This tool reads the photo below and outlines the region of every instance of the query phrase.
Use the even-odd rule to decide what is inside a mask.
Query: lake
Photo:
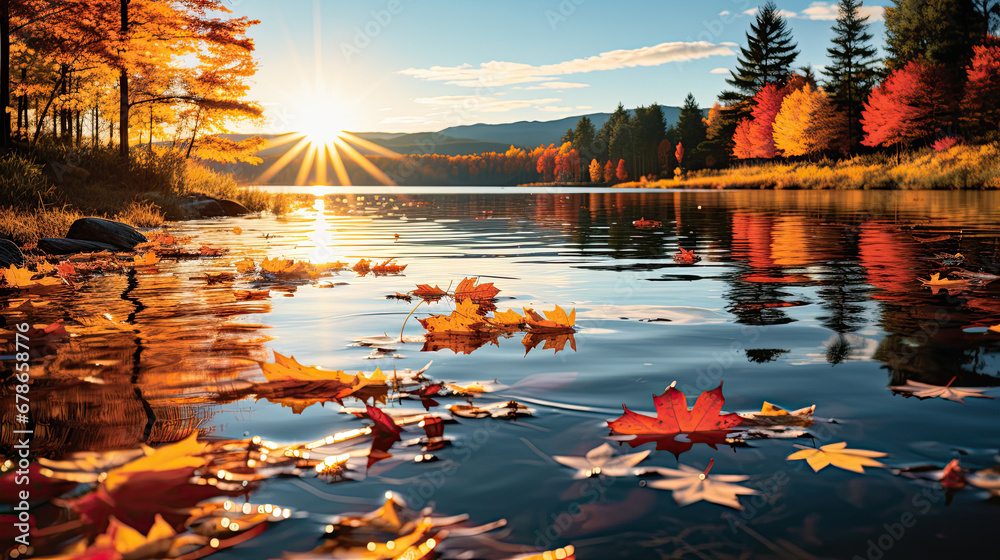
[[[515,401],[535,411],[516,418],[458,418],[443,425],[451,445],[425,451],[398,442],[367,458],[368,442],[349,449],[350,482],[317,477],[310,466],[257,472],[242,489],[200,493],[194,479],[177,481],[178,493],[155,488],[170,470],[110,510],[82,508],[97,481],[65,485],[33,474],[32,490],[47,500],[32,507],[37,527],[59,527],[34,538],[38,554],[53,554],[106,518],[64,526],[84,512],[130,510],[138,520],[210,499],[276,505],[292,511],[253,539],[214,554],[218,558],[273,558],[315,550],[339,515],[376,510],[390,491],[417,510],[431,505],[436,516],[467,515],[470,527],[506,519],[506,525],[484,535],[440,539],[443,558],[502,558],[573,545],[578,558],[843,558],[982,557],[996,553],[992,540],[1000,498],[973,484],[946,493],[934,477],[951,460],[989,480],[1000,461],[1000,402],[982,398],[921,398],[890,389],[910,382],[991,389],[1000,384],[1000,334],[987,328],[1000,322],[1000,283],[926,287],[917,279],[966,271],[998,274],[1000,260],[1000,192],[679,191],[539,189],[417,189],[369,187],[314,190],[315,202],[284,217],[250,217],[171,223],[173,236],[194,236],[187,245],[230,249],[225,255],[194,258],[163,256],[157,265],[95,276],[36,292],[41,305],[20,302],[24,292],[0,295],[8,330],[21,321],[41,326],[61,319],[71,336],[49,338],[32,348],[31,416],[33,457],[59,461],[87,451],[110,471],[122,451],[177,442],[194,431],[214,445],[257,437],[277,447],[310,442],[372,423],[341,411],[328,392],[303,385],[269,387],[259,364],[275,362],[274,352],[308,366],[351,373],[423,368],[428,379],[461,385],[495,380],[499,390],[473,399],[455,395],[393,400],[379,406],[446,412],[445,405]],[[674,382],[693,406],[698,394],[722,384],[726,412],[759,412],[766,401],[790,410],[816,405],[815,417],[798,428],[764,437],[679,438],[647,443],[609,440],[618,453],[652,452],[638,467],[690,468],[749,478],[737,483],[760,493],[740,496],[741,510],[702,500],[682,507],[650,477],[600,475],[581,479],[552,456],[581,456],[605,442],[622,408],[653,415],[653,398]],[[396,299],[424,284],[453,290],[467,276],[495,284],[497,309],[576,310],[575,333],[558,335],[511,332],[469,340],[426,340],[419,319],[454,311],[453,300]],[[209,279],[208,273],[233,273],[244,258],[281,257],[319,263],[368,259],[407,265],[401,274],[361,276],[348,268],[301,281],[242,275]],[[838,442],[887,454],[863,474],[829,466],[817,472],[789,454]],[[3,390],[3,443],[12,454],[15,396],[10,383]],[[679,246],[702,258],[692,266],[673,262]],[[237,300],[236,290],[270,290],[270,298]],[[423,437],[424,429],[409,423],[401,439]],[[646,230],[631,225],[640,217],[661,223]],[[13,376],[13,356],[5,356],[4,375]],[[365,408],[356,398],[345,397],[345,406]]]

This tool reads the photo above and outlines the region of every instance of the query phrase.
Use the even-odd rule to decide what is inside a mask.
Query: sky
[[[556,119],[596,112],[612,112],[619,102],[628,108],[656,103],[678,107],[690,92],[702,107],[709,107],[724,88],[759,3],[748,0],[691,1],[683,0],[519,0],[500,2],[437,0],[226,0],[234,14],[261,21],[248,34],[254,39],[259,67],[249,96],[264,105],[268,122],[252,132],[275,133],[332,128],[360,132],[406,132],[435,131],[458,125]],[[794,66],[812,65],[818,73],[826,62],[838,2],[778,1],[801,52]],[[883,0],[864,2],[875,44],[881,49],[884,43]]]

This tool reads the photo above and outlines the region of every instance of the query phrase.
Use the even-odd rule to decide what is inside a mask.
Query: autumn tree
[[[952,111],[953,89],[950,85],[949,73],[940,65],[912,61],[891,73],[879,87],[873,90],[864,106],[862,114],[862,124],[865,136],[861,143],[867,146],[908,146],[915,142],[931,139],[947,126],[948,117]]]
[[[755,149],[752,131],[754,127],[752,120],[749,118],[744,118],[738,125],[735,130],[733,138],[733,155],[739,159],[749,159],[754,157]]]
[[[678,168],[681,168],[685,152],[682,142],[678,142],[676,147],[675,154],[675,158],[677,162]]]
[[[970,64],[966,69],[967,79],[961,112],[961,121],[968,136],[985,141],[1000,140],[1000,40],[991,36],[985,44],[974,47],[974,53]]]
[[[543,151],[538,159],[536,169],[538,173],[541,173],[545,182],[550,182],[553,180],[556,166],[556,157],[558,153],[557,149],[551,145]]]
[[[616,168],[615,175],[618,181],[624,181],[628,178],[628,174],[626,169],[624,160],[620,159],[618,163]]]
[[[708,116],[703,119],[706,127],[706,139],[695,148],[705,158],[705,166],[710,168],[724,165],[730,157],[730,138],[726,136],[727,124],[725,120],[725,109],[719,102],[715,102],[709,111]]]
[[[735,123],[749,113],[749,104],[754,95],[767,84],[782,85],[792,71],[792,66],[798,54],[786,22],[773,2],[768,1],[757,13],[748,33],[746,33],[747,47],[741,47],[741,52],[737,59],[737,69],[730,72],[731,76],[726,81],[734,89],[721,93],[720,100],[728,106],[737,108],[729,116]]]
[[[588,169],[591,182],[598,183],[602,181],[602,167],[597,159],[592,159]]]
[[[774,146],[786,156],[799,156],[815,154],[835,148],[838,140],[835,109],[829,98],[822,89],[814,89],[807,84],[803,87],[791,92],[784,98],[780,110],[774,119],[773,126]]]
[[[657,150],[657,156],[660,172],[664,174],[669,173],[671,169],[670,162],[671,153],[673,148],[669,139],[663,139],[660,143]]]
[[[754,98],[755,105],[752,114],[752,120],[749,129],[749,135],[752,158],[764,158],[769,159],[777,156],[773,133],[774,120],[781,108],[788,90],[784,87],[779,87],[774,84],[767,84]]]
[[[608,160],[604,167],[604,181],[609,184],[614,182],[615,174],[615,167],[612,161]]]
[[[833,28],[834,34],[833,45],[826,50],[831,62],[823,69],[823,74],[827,77],[825,89],[843,116],[843,123],[849,148],[852,149],[860,140],[860,115],[863,103],[878,77],[878,72],[875,65],[877,51],[871,43],[873,36],[869,33],[867,17],[860,15],[860,9],[863,4],[861,0],[841,0],[839,4],[839,15]]]

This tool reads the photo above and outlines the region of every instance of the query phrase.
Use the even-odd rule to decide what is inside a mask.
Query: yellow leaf
[[[771,416],[784,416],[789,414],[788,411],[776,405],[764,401],[761,411],[758,415]]]
[[[517,328],[526,322],[525,318],[512,309],[508,309],[506,312],[495,312],[493,318],[489,321],[493,324],[502,327],[508,327]]]
[[[253,271],[256,267],[254,260],[251,258],[247,257],[242,260],[235,263],[236,268],[239,273],[245,273]]]
[[[242,228],[238,226],[236,226],[231,230],[234,234],[238,235],[242,233]]]
[[[364,387],[374,385],[385,385],[387,380],[387,379],[383,372],[377,367],[375,371],[370,376],[365,377],[361,371],[357,374],[355,384],[351,387],[354,392]]]
[[[31,280],[32,272],[26,268],[20,268],[15,265],[11,265],[8,269],[3,269],[3,276],[8,286],[13,287],[24,287],[33,284]]]
[[[1000,332],[1000,324],[999,324],[988,327],[990,328],[987,329],[994,332]]]
[[[149,252],[141,255],[134,255],[134,264],[137,266],[151,266],[157,264],[160,260],[159,256],[153,252]]]
[[[41,261],[36,266],[36,272],[43,274],[48,274],[56,270],[56,266],[51,264],[46,261]]]
[[[575,307],[568,316],[564,310],[560,306],[556,305],[553,311],[543,311],[544,315],[550,320],[560,325],[575,326]]]
[[[479,304],[471,299],[458,301],[455,311],[448,315],[437,315],[418,320],[429,332],[447,332],[468,333],[477,332],[484,323],[485,319],[478,314]]]
[[[846,441],[823,446],[819,449],[807,448],[797,445],[801,450],[788,456],[786,460],[798,460],[805,459],[810,466],[817,472],[830,465],[855,472],[864,473],[864,466],[886,468],[884,464],[872,458],[877,457],[883,457],[888,454],[881,452],[857,449],[846,449]]]
[[[187,467],[198,467],[205,464],[205,459],[196,456],[203,452],[208,445],[197,441],[197,430],[183,440],[155,449],[144,447],[146,455],[110,471],[104,483],[108,491],[112,491],[116,487],[127,480],[130,474],[142,472],[155,472],[172,470]]]
[[[297,380],[336,380],[346,384],[352,384],[357,381],[356,377],[341,371],[321,370],[315,367],[302,366],[292,357],[287,357],[275,351],[275,363],[260,363],[264,374],[268,381]]]
[[[143,535],[138,531],[127,525],[122,523],[112,516],[110,520],[106,533],[112,537],[115,550],[122,554],[126,554],[150,543],[175,536],[176,532],[172,528],[160,515],[156,514],[154,523],[147,535]]]

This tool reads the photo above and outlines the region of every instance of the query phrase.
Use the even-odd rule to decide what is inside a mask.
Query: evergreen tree
[[[563,135],[560,140],[560,144],[564,144],[568,142],[573,144],[575,147],[575,135],[574,130],[570,127]]]
[[[574,146],[580,153],[584,159],[592,158],[595,156],[594,152],[595,130],[591,121],[588,117],[584,116],[578,120],[573,136],[573,142]]]
[[[851,151],[860,140],[860,116],[863,102],[867,97],[878,74],[875,65],[876,50],[870,43],[873,37],[868,31],[867,18],[860,15],[861,0],[841,0],[839,4],[839,15],[833,30],[835,34],[832,46],[826,50],[830,58],[830,64],[822,71],[826,77],[825,90],[846,119],[845,126],[846,137]]]
[[[632,120],[632,135],[634,142],[634,154],[635,160],[632,168],[634,177],[644,176],[658,171],[656,151],[660,142],[664,139],[666,130],[665,116],[661,107],[655,103],[647,107],[640,107],[635,110],[635,116]]]
[[[798,54],[785,20],[774,3],[769,1],[758,11],[755,21],[747,34],[747,47],[741,47],[741,53],[737,59],[737,69],[730,72],[732,77],[725,80],[735,89],[721,93],[720,100],[730,106],[739,105],[744,107],[738,113],[749,112],[749,102],[757,92],[767,84],[773,83],[781,86],[792,72],[792,65]]]
[[[681,107],[676,125],[676,136],[675,143],[695,147],[695,149],[690,149],[686,168],[693,169],[702,167],[704,162],[704,154],[700,154],[696,148],[701,144],[707,139],[707,123],[703,117],[703,113],[693,96],[690,92]]]
[[[622,128],[623,123],[626,130],[630,120],[629,112],[625,110],[623,105],[620,102],[617,107],[610,117],[597,133],[595,150],[599,159],[620,159],[623,157],[621,148],[623,141],[622,134],[624,134],[620,129],[616,143],[614,130]]]
[[[901,68],[909,62],[921,58],[931,63],[939,63],[948,66],[956,77],[962,74],[972,55],[972,46],[983,39],[983,30],[989,27],[989,5],[983,6],[986,13],[980,12],[974,0],[893,0],[894,6],[885,8],[886,46],[889,56],[886,61],[889,68],[893,70]]]

